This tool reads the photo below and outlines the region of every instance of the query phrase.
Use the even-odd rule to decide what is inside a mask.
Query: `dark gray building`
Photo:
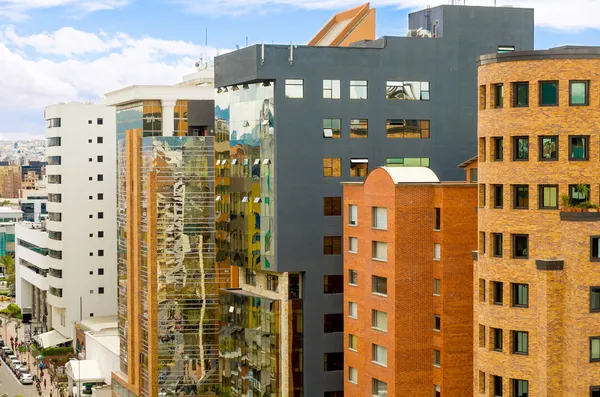
[[[429,166],[443,180],[463,180],[463,174],[457,165],[477,154],[477,56],[500,51],[533,49],[534,23],[532,9],[455,6],[442,6],[409,14],[409,29],[427,29],[413,34],[432,37],[387,37],[355,44],[349,48],[274,45],[252,46],[215,58],[216,111],[217,204],[217,261],[243,267],[239,290],[231,290],[222,301],[225,323],[222,336],[221,353],[225,375],[221,384],[233,394],[260,382],[253,395],[262,395],[267,389],[282,396],[335,396],[327,393],[344,390],[343,331],[338,324],[343,321],[342,228],[341,181],[362,181],[368,170],[381,166]],[[269,369],[257,362],[240,360],[240,346],[249,351],[260,349],[271,357]],[[248,330],[261,330],[262,342],[249,335]],[[365,359],[370,359],[370,351],[363,351]],[[272,327],[278,320],[283,327]]]

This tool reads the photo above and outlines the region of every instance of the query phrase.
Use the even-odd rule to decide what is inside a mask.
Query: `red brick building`
[[[345,396],[409,396],[413,397],[450,396],[461,397],[473,395],[473,297],[473,270],[472,251],[477,249],[477,185],[465,182],[442,183],[428,167],[384,167],[373,170],[364,182],[344,183],[344,280],[345,386]]]

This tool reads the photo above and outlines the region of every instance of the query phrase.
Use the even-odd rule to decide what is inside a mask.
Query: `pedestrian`
[[[46,389],[46,378],[44,378],[44,389]]]

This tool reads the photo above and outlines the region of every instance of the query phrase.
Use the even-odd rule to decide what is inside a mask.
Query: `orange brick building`
[[[8,199],[15,198],[19,198],[19,190],[21,186],[21,167],[18,165],[0,165],[0,198]]]
[[[562,47],[549,50],[488,55],[480,58],[479,77],[479,251],[475,267],[474,382],[476,396],[547,397],[600,397],[600,213],[591,207],[600,203],[600,47]]]
[[[472,252],[477,246],[477,185],[465,182],[441,183],[431,169],[421,167],[384,167],[373,170],[364,182],[344,183],[344,271],[345,395],[349,397],[378,395],[422,397],[441,396],[463,397],[473,395],[472,308],[473,263]]]

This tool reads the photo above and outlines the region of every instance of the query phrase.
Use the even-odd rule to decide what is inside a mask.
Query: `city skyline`
[[[14,0],[0,0],[0,57],[5,61],[0,68],[8,78],[0,82],[0,92],[6,93],[0,101],[0,114],[5,122],[0,128],[0,140],[41,139],[44,134],[43,106],[54,103],[73,101],[98,101],[108,91],[135,84],[173,84],[181,81],[181,76],[193,72],[195,62],[216,56],[236,48],[258,43],[305,44],[332,13],[359,4],[363,1],[333,0],[324,2],[291,0],[256,0],[240,2],[236,0],[225,7],[223,0],[211,0],[200,5],[188,0],[118,0],[87,1],[61,0],[56,1],[40,0],[25,2]],[[516,7],[531,7],[535,9],[536,50],[567,44],[580,45],[597,45],[599,22],[590,17],[600,5],[588,0],[576,0],[570,10],[561,10],[561,0],[546,1],[542,7],[536,0],[497,0],[497,6],[511,4]],[[370,3],[377,8],[377,36],[404,36],[407,28],[405,21],[408,13],[427,6],[427,0],[378,0]],[[494,5],[494,0],[466,0],[467,5]],[[450,1],[439,0],[428,4],[433,7]],[[578,10],[586,8],[589,12],[582,16]],[[288,29],[295,23],[295,29]]]

